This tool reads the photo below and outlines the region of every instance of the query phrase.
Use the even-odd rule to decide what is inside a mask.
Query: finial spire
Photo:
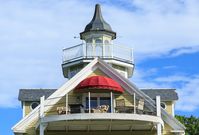
[[[96,4],[95,6],[95,10],[94,15],[90,23],[86,25],[85,30],[81,33],[80,34],[81,39],[83,39],[84,32],[85,33],[93,31],[101,31],[101,32],[103,31],[111,35],[113,40],[114,39],[116,38],[116,33],[112,31],[112,29],[110,25],[104,20],[102,14],[100,4]]]
[[[94,15],[92,21],[98,20],[99,21],[103,22],[104,20],[102,16],[101,9],[100,5],[98,4],[95,5],[95,10]]]

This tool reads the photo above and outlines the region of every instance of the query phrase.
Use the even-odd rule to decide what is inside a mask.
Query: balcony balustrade
[[[105,44],[97,43],[95,44],[87,43],[85,44],[81,44],[71,47],[63,49],[63,63],[67,63],[69,62],[78,60],[83,59],[92,59],[96,57],[101,57],[99,58],[107,60],[110,59],[118,60],[120,61],[132,64],[133,62],[133,53],[132,48],[124,47],[124,46],[109,44]]]
[[[61,115],[65,114],[66,115],[82,113],[86,114],[87,113],[93,113],[91,114],[100,113],[115,113],[134,114],[151,115],[155,116],[156,114],[156,112],[150,111],[144,107],[144,100],[142,99],[136,100],[134,96],[134,103],[130,106],[126,106],[125,103],[124,99],[116,100],[115,103],[114,103],[110,101],[107,101],[112,99],[110,97],[106,102],[104,98],[103,101],[109,104],[104,104],[93,107],[93,105],[91,105],[91,102],[95,104],[93,98],[87,101],[87,103],[69,103],[68,100],[68,96],[63,96],[65,97],[59,97],[46,99],[46,101],[54,100],[59,101],[58,103],[54,104],[43,104],[43,114],[47,116],[52,115]],[[97,100],[99,100],[98,98]],[[102,102],[101,100],[100,102]],[[109,102],[111,103],[108,103]]]
[[[139,104],[139,100],[135,100],[135,93],[134,96],[134,100],[137,104],[136,105],[134,101],[134,105],[130,107],[123,106],[121,102],[117,104],[113,103],[113,102],[108,105],[101,105],[96,108],[91,105],[91,98],[88,103],[89,104],[88,108],[80,103],[74,103],[76,102],[70,103],[68,94],[65,96],[51,98],[47,98],[46,101],[44,97],[45,96],[41,97],[40,116],[40,131],[43,131],[44,125],[50,131],[58,130],[61,131],[105,131],[109,130],[110,131],[116,131],[120,130],[129,131],[135,130],[136,131],[142,130],[146,130],[151,132],[151,129],[153,129],[155,124],[159,125],[164,127],[164,123],[161,117],[160,112],[160,97],[156,97],[156,102],[157,106],[155,112],[148,112],[144,109],[138,112]],[[54,104],[49,103],[53,100],[57,102]],[[157,132],[161,131],[161,127]]]

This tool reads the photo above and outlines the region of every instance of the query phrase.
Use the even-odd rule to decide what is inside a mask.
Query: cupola
[[[64,56],[63,54],[63,62],[62,66],[64,78],[65,77],[70,79],[71,78],[90,62],[95,58],[98,57],[111,66],[121,74],[127,78],[132,76],[134,67],[133,56],[132,48],[129,48],[122,45],[115,45],[113,42],[114,39],[116,39],[116,32],[113,31],[111,27],[104,19],[102,15],[101,8],[99,4],[96,4],[95,7],[94,15],[92,19],[86,26],[83,32],[80,33],[80,39],[85,40],[81,44],[75,45],[71,47],[63,49]]]
[[[115,39],[116,37],[116,33],[113,31],[112,30],[111,26],[105,21],[102,15],[101,8],[99,4],[96,4],[95,6],[95,10],[93,18],[89,24],[87,24],[83,32],[80,33],[80,37],[81,39],[86,41],[90,36],[91,35],[93,35],[93,33],[98,34],[103,34],[107,35],[112,38],[110,39]]]

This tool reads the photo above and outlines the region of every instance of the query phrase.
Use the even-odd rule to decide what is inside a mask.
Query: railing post
[[[43,97],[40,97],[40,135],[44,135],[44,128],[45,130],[43,123],[42,125],[41,120],[44,115],[44,106],[45,96],[41,96]]]
[[[90,98],[90,92],[88,92],[88,97],[89,109],[89,113],[91,113],[91,109]]]
[[[160,102],[160,96],[156,96],[156,115],[159,117],[161,117],[161,106],[160,104],[161,100]],[[162,135],[161,130],[162,132],[161,125],[160,123],[157,123],[157,135]]]
[[[44,104],[45,96],[41,96],[43,97],[40,97],[40,117],[41,119],[44,115]]]
[[[135,93],[133,93],[133,97],[134,105],[134,114],[136,114],[136,100]]]
[[[111,58],[113,58],[114,54],[114,48],[112,43],[111,46],[111,50],[112,48],[111,54]]]
[[[113,112],[113,94],[111,90],[110,94],[111,102],[111,107],[110,105],[111,111],[112,114]]]
[[[39,131],[40,135],[44,135],[44,128],[43,124],[40,124],[40,133]]]
[[[133,62],[134,61],[133,58],[133,48],[131,48],[131,56],[130,61]]]
[[[66,109],[65,107],[66,111],[65,109],[67,115],[68,111],[68,94],[66,94],[66,99],[65,103],[66,101],[66,107],[65,105]]]

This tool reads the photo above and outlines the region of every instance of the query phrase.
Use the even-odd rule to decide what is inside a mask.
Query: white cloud
[[[181,88],[179,88],[178,92],[180,97],[179,101],[176,107],[176,109],[182,111],[186,111],[191,112],[196,110],[199,109],[199,99],[198,101],[199,94],[199,90],[198,86],[199,82],[199,75],[189,78],[189,82],[185,83],[183,87]]]
[[[185,54],[189,54],[194,53],[199,51],[199,46],[195,46],[197,47],[193,47],[179,48],[181,49],[174,50],[171,52],[170,53],[169,57],[174,57]]]
[[[158,77],[150,77],[155,74],[157,74],[154,72],[151,74],[148,72],[144,70],[136,70],[135,74],[133,78],[133,81],[138,87],[143,88],[176,88],[177,94],[178,92],[179,99],[176,103],[176,109],[177,111],[192,112],[199,109],[199,99],[198,101],[199,94],[199,90],[198,86],[199,82],[199,75],[191,76],[181,75],[177,75]]]
[[[95,3],[88,0],[84,2],[77,0],[70,0],[66,1],[62,0],[58,1],[48,0],[42,2],[40,1],[16,1],[0,1],[0,47],[1,45],[0,54],[0,69],[1,75],[0,88],[1,92],[0,97],[0,106],[8,107],[17,106],[17,101],[16,103],[19,88],[35,88],[42,87],[50,88],[58,87],[65,81],[62,76],[61,65],[61,50],[66,47],[81,43],[81,41],[72,37],[78,36],[79,32],[83,31],[84,27],[91,20]],[[136,58],[136,63],[141,62],[137,59],[146,59],[150,57],[160,57],[166,54],[170,54],[172,50],[177,50],[175,56],[187,53],[196,52],[195,48],[197,48],[199,44],[198,32],[199,30],[199,2],[192,0],[183,1],[177,0],[165,0],[164,2],[160,0],[142,0],[126,1],[118,0],[115,2],[106,2],[102,0],[105,3],[101,5],[105,20],[110,23],[113,29],[119,35],[115,42],[119,44],[123,44],[127,46],[133,47]],[[137,78],[138,85],[139,84],[150,87],[159,87],[158,83],[143,80],[142,76]],[[190,49],[181,49],[183,48],[192,48]],[[161,86],[164,87],[163,83]]]
[[[164,82],[169,83],[184,82],[189,82],[190,80],[191,79],[186,76],[172,75],[173,76],[162,77],[158,77],[154,79],[154,81],[159,82],[163,82],[166,83]]]

